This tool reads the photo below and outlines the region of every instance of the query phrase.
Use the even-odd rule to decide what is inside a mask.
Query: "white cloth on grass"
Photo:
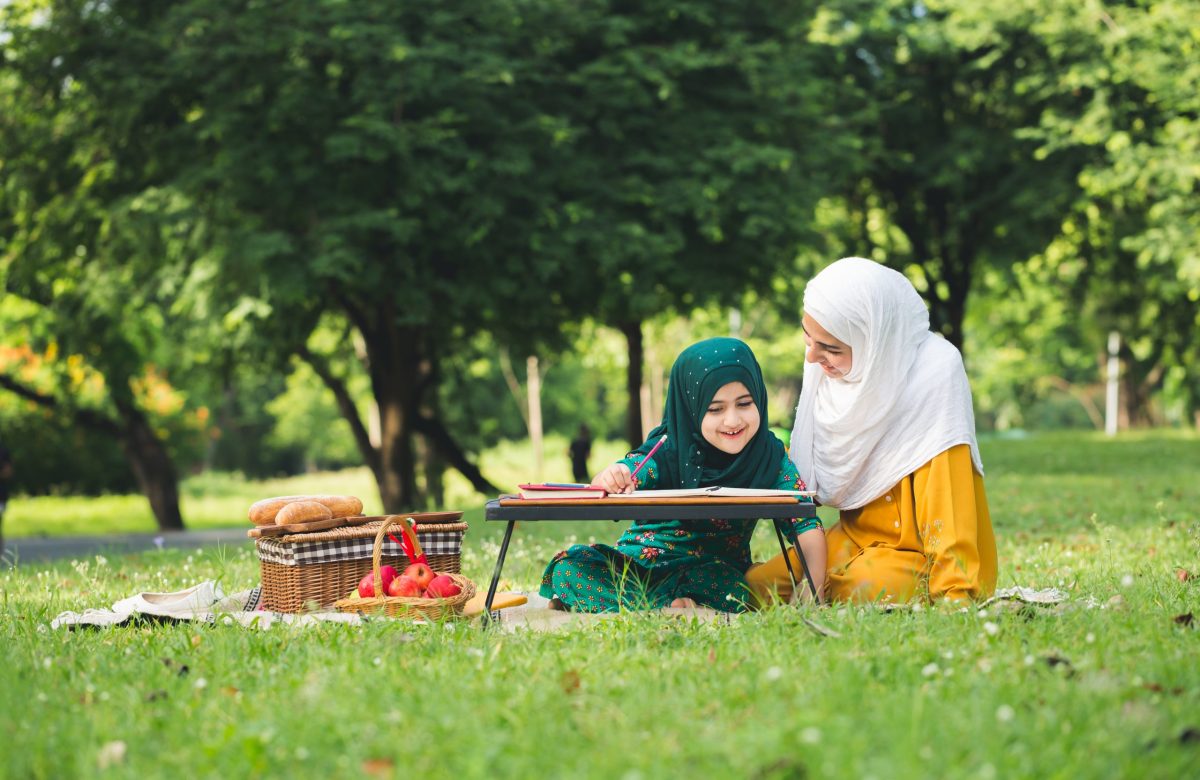
[[[276,623],[295,625],[308,625],[320,622],[336,622],[357,625],[363,620],[358,614],[331,611],[301,614],[290,614],[270,612],[259,609],[261,588],[254,588],[227,597],[214,581],[208,580],[184,590],[170,593],[140,593],[114,603],[110,609],[88,609],[82,612],[65,611],[52,620],[50,625],[52,629],[81,627],[109,627],[123,624],[136,617],[150,617],[161,620],[235,623],[254,628],[268,628]]]
[[[803,478],[822,504],[842,509],[858,509],[883,495],[903,478],[956,444],[969,444],[975,469],[984,473],[976,437],[971,394],[960,353],[954,346],[929,330],[929,314],[924,302],[905,276],[870,260],[851,257],[836,261],[807,282],[803,302],[804,312],[839,340],[851,346],[851,370],[843,377],[829,377],[816,362],[806,364],[791,442],[791,456]]]

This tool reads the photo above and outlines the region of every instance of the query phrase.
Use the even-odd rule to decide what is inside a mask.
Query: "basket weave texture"
[[[378,596],[367,598],[343,598],[333,604],[338,611],[366,614],[381,614],[391,617],[419,618],[432,621],[460,617],[465,605],[477,592],[473,582],[460,574],[439,570],[431,560],[430,565],[434,570],[449,576],[460,589],[460,594],[449,598],[430,598]],[[396,524],[414,544],[417,554],[421,554],[420,545],[411,526],[413,522],[410,518],[403,520],[397,515],[385,519],[378,529],[372,555],[372,566],[374,591],[377,595],[383,592],[381,573],[381,553],[384,539],[388,528]]]
[[[328,609],[355,587],[369,568],[374,547],[347,555],[346,545],[357,545],[360,539],[376,537],[382,521],[353,528],[294,535],[282,542],[278,539],[260,539],[256,541],[262,584],[262,609],[276,612],[297,613],[312,609]],[[460,571],[461,538],[468,524],[455,522],[429,523],[420,522],[416,528],[417,537],[438,540],[430,546],[440,552],[427,554],[430,566],[436,571],[453,574]],[[389,542],[387,553],[380,556],[380,565],[391,565],[403,571],[409,562],[398,546]],[[421,522],[421,514],[412,515]]]

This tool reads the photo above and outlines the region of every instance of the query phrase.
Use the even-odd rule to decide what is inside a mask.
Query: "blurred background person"
[[[590,474],[587,464],[592,444],[590,430],[586,424],[580,424],[577,433],[570,443],[568,453],[572,467],[574,481],[581,483],[588,483],[590,479]]]

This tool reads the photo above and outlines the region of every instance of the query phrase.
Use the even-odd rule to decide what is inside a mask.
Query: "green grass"
[[[1001,550],[1001,585],[1059,586],[1072,596],[1062,608],[880,612],[860,607],[769,611],[720,626],[638,614],[568,632],[506,634],[472,627],[324,626],[249,631],[235,626],[134,626],[105,631],[54,632],[46,626],[58,611],[104,605],[137,591],[181,588],[203,578],[218,578],[228,592],[254,584],[257,566],[249,547],[20,566],[1,573],[0,733],[9,735],[0,770],[3,777],[321,776],[326,777],[661,777],[665,776],[947,778],[1194,777],[1200,751],[1200,631],[1175,619],[1200,612],[1200,579],[1181,581],[1176,570],[1200,573],[1200,439],[1193,435],[1155,433],[1117,438],[1069,434],[984,442],[988,490]],[[546,558],[572,538],[614,540],[620,528],[603,524],[522,524],[515,535],[505,575],[513,587],[533,589]],[[476,506],[462,561],[466,575],[483,582],[491,571],[500,529],[483,525]],[[240,517],[248,498],[284,491],[217,480],[197,505],[228,500]],[[801,621],[806,615],[840,634],[819,637]],[[62,505],[86,525],[88,501]],[[761,532],[755,543],[760,557],[770,553],[772,540]],[[527,449],[487,455],[515,464]],[[121,761],[104,745],[125,743]]]

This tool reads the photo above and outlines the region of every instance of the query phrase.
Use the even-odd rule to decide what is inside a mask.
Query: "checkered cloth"
[[[365,537],[313,542],[298,542],[282,543],[272,538],[261,538],[256,541],[259,558],[263,561],[290,566],[307,565],[350,560],[371,559],[375,539]],[[418,537],[423,551],[428,555],[460,555],[464,531],[449,531],[421,532]],[[382,547],[382,556],[405,556],[402,547],[389,538],[385,538]]]

